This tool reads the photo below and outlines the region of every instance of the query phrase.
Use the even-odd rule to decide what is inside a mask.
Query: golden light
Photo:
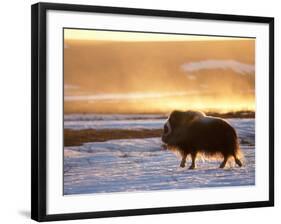
[[[64,108],[66,113],[167,113],[173,110],[194,110],[226,112],[244,110],[255,110],[255,39],[186,35],[107,31],[79,29],[64,29],[64,73],[65,95]]]
[[[244,40],[248,38],[232,38],[228,37],[206,36],[191,35],[183,34],[185,35],[180,34],[174,35],[176,34],[162,34],[133,32],[103,31],[98,30],[68,29],[64,29],[64,38],[67,40],[80,40],[103,41],[114,41],[131,42],[135,42],[142,41],[140,42],[153,41],[207,41],[230,40],[239,40],[243,39]]]

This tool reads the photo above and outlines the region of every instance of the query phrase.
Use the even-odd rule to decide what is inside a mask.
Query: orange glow
[[[167,113],[175,109],[186,110],[194,109],[206,111],[224,112],[244,110],[255,110],[255,39],[180,35],[155,34],[124,32],[77,30],[70,30],[66,29],[64,37],[64,107],[65,113]]]

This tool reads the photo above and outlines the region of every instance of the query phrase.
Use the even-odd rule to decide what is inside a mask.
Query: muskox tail
[[[242,164],[241,160],[244,160],[244,156],[242,151],[241,151],[239,142],[238,137],[236,133],[236,130],[235,133],[235,141],[234,156],[233,154],[236,164],[239,165],[241,168]]]

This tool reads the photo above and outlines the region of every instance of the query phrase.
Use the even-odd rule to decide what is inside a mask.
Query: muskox
[[[199,153],[209,156],[220,155],[223,157],[223,161],[219,167],[224,168],[229,157],[234,157],[235,163],[240,167],[243,165],[238,156],[242,154],[240,150],[238,139],[235,129],[226,121],[220,118],[208,116],[201,112],[195,111],[188,111],[184,112],[180,111],[173,111],[170,115],[164,126],[164,132],[163,130],[162,140],[166,145],[167,147],[176,148],[180,153],[182,157],[180,167],[185,167],[186,159],[188,155],[191,155],[192,163],[189,169],[194,169],[196,157]]]

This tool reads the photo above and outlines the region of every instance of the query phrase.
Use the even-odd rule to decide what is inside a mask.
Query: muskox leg
[[[240,167],[242,167],[242,162],[235,156],[237,155],[234,155],[235,163]]]
[[[228,158],[227,156],[224,156],[224,159],[222,163],[221,163],[219,168],[224,168],[227,162]]]
[[[187,156],[187,153],[183,153],[185,154],[182,154],[182,159],[180,165],[180,167],[183,167],[181,168],[185,167],[186,160]]]
[[[192,163],[191,166],[188,168],[191,169],[195,169],[195,164],[196,156],[196,152],[192,153],[191,154]]]

